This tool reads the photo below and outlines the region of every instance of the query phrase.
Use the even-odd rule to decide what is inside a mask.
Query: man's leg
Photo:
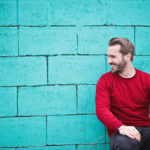
[[[145,128],[147,127],[144,128],[143,126],[142,133],[141,146],[141,150],[150,150],[150,127]]]
[[[140,150],[140,144],[137,140],[133,139],[130,138],[124,135],[122,135],[117,132],[117,133],[114,134],[110,139],[110,150]]]

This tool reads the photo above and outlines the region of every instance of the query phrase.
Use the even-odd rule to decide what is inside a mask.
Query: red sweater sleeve
[[[120,126],[123,125],[121,121],[116,118],[110,110],[110,89],[109,89],[110,87],[108,85],[108,81],[111,80],[105,77],[103,75],[99,80],[96,87],[96,94],[95,98],[96,102],[96,114],[98,118],[107,128],[117,131]]]

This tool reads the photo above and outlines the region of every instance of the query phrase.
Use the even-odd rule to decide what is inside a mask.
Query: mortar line
[[[50,27],[76,27],[76,25],[50,25]]]
[[[20,27],[24,27],[27,28],[25,27],[29,28],[27,27],[35,28],[39,27],[40,28],[45,27],[43,28],[47,27],[46,28],[49,26],[45,25],[19,25]]]
[[[57,144],[56,145],[52,145],[40,146],[36,145],[38,146],[23,146],[11,147],[7,147],[3,146],[5,147],[0,147],[0,148],[4,148],[9,149],[7,148],[12,148],[17,150],[19,148],[41,148],[46,147],[59,146],[75,146],[75,144],[59,144],[61,145]]]
[[[33,57],[43,57],[43,58],[47,56],[45,55],[19,55],[19,57],[25,57],[23,58],[27,57],[25,58],[30,57],[32,58]],[[18,59],[18,56],[0,56],[0,58],[12,58],[17,57]]]
[[[5,88],[6,87],[6,88],[9,87],[17,87],[15,86],[22,87],[35,87],[48,86],[76,86],[76,84],[72,83],[73,84],[70,83],[68,84],[48,84],[34,85],[19,85],[7,86],[0,86],[1,87]],[[97,84],[92,84],[87,83],[83,84],[77,84],[80,85],[95,85]]]
[[[69,56],[67,57],[72,56],[103,56],[107,54],[56,54],[54,55],[19,55],[20,58],[21,57],[49,57],[49,56],[53,57],[57,57],[58,55],[58,57],[61,56]],[[0,58],[5,58],[14,57],[18,57],[18,56],[0,56]]]
[[[135,27],[133,26],[138,27],[150,27],[150,25],[110,25],[104,24],[102,25],[83,25],[79,26],[75,25],[0,25],[0,27],[19,27],[17,26],[22,27],[47,27],[45,28],[50,27],[78,27],[76,28],[81,27]]]
[[[75,150],[78,150],[78,145],[76,143],[75,148]]]
[[[59,114],[47,115],[48,117],[51,116],[49,117],[58,116],[84,116],[88,115],[89,117],[89,115],[93,116],[94,115],[95,117],[96,113],[88,113],[90,114],[86,113],[76,114],[78,113],[75,114]],[[20,115],[16,116],[4,116],[0,117],[1,118],[17,118],[15,117],[20,118],[25,118],[29,117],[27,118],[32,117],[45,117],[45,114],[41,115],[33,115],[19,116]]]
[[[23,146],[11,147],[7,147],[3,146],[5,147],[0,147],[1,148],[7,148],[5,149],[9,148],[13,148],[17,150],[19,148],[41,148],[46,147],[59,146],[77,146],[75,145],[79,146],[77,145],[79,144],[53,144],[53,145],[39,146]],[[104,143],[98,143],[94,144],[96,143],[93,144],[89,143],[83,144],[84,143],[80,144],[79,145],[93,145],[102,144],[106,144]]]
[[[15,28],[19,26],[17,25],[0,25],[0,27],[7,28],[12,27],[10,28]]]
[[[135,27],[133,26],[138,27],[150,27],[149,25],[111,25],[104,24],[100,25],[83,25],[83,27],[106,27],[104,26],[109,27]]]

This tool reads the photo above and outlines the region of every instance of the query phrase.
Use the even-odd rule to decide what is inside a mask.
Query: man
[[[111,66],[111,71],[102,75],[97,84],[96,89],[96,113],[99,120],[106,125],[110,139],[110,150],[150,150],[150,120],[149,116],[150,96],[150,75],[133,67],[132,63],[134,52],[134,45],[126,38],[113,38],[109,41],[109,45],[107,53],[108,58],[108,62]]]

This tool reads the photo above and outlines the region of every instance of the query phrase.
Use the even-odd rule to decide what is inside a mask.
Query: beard
[[[113,72],[111,73],[119,73],[123,72],[127,64],[127,63],[124,59],[123,57],[121,62],[117,64],[115,63],[113,63],[109,64],[112,65],[111,71]]]

